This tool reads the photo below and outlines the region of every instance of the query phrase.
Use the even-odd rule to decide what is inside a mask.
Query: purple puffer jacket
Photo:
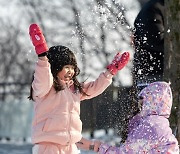
[[[178,143],[169,126],[169,122],[167,118],[170,116],[171,109],[172,105],[172,93],[169,84],[165,82],[154,82],[142,90],[139,95],[143,97],[143,104],[141,112],[137,115],[133,117],[129,124],[129,128],[128,137],[125,143],[119,147],[113,147],[106,144],[101,144],[99,150],[99,154],[179,154],[179,150]]]

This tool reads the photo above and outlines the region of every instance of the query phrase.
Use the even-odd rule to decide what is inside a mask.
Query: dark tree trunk
[[[165,23],[165,52],[164,75],[164,79],[171,82],[171,85],[173,93],[173,106],[171,115],[170,119],[171,127],[178,131],[175,132],[179,143],[180,145],[180,33],[179,29],[180,21],[180,1],[178,0],[165,0],[165,14],[166,12],[165,18],[166,16]]]

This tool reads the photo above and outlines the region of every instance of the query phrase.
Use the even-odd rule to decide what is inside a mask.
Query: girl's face
[[[65,65],[63,68],[57,75],[60,80],[67,82],[71,80],[75,73],[74,68],[74,66],[72,65]]]

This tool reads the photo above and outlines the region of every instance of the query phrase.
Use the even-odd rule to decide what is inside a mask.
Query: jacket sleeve
[[[101,144],[99,148],[98,154],[112,154],[110,153],[116,154],[120,154],[120,148],[111,146],[107,144]],[[121,153],[123,154],[122,150]]]
[[[112,83],[112,79],[113,75],[112,76],[109,72],[109,74],[101,73],[98,78],[94,81],[88,83],[84,83],[83,86],[83,88],[84,92],[88,95],[81,95],[81,100],[89,99],[95,97],[99,95]]]
[[[53,82],[53,78],[50,70],[50,65],[47,58],[47,60],[41,60],[39,58],[35,68],[34,79],[32,83],[33,92],[33,96],[34,98],[38,97],[41,98],[47,94],[50,90],[52,86]]]
[[[102,154],[112,154],[110,153],[116,154],[120,154],[135,153],[147,153],[148,151],[149,148],[150,150],[149,144],[146,144],[149,142],[145,139],[134,139],[130,141],[128,141],[126,142],[119,147],[109,146],[111,145],[105,144],[101,144],[99,148],[99,152],[97,153]],[[146,149],[148,150],[143,150]]]
[[[149,132],[149,128],[145,125],[142,123],[141,122],[138,126],[137,124],[135,128],[134,126],[128,135],[128,139],[127,137],[126,142],[119,147],[114,147],[107,144],[101,144],[99,148],[99,154],[109,154],[111,153],[118,154],[137,153],[139,153],[148,152],[146,151],[142,151],[145,149],[150,149],[150,145],[148,139],[143,135],[147,133],[146,130],[147,128]]]

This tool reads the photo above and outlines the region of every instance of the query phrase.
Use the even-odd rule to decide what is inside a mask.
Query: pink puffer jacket
[[[32,142],[34,143],[47,142],[51,142],[63,145],[73,144],[79,141],[82,137],[81,133],[82,129],[82,123],[80,119],[80,101],[85,99],[89,99],[94,97],[100,94],[111,84],[112,80],[112,75],[108,75],[106,76],[103,72],[94,82],[84,83],[83,87],[84,91],[90,96],[84,96],[79,93],[75,93],[71,90],[73,85],[67,86],[62,91],[56,92],[53,86],[53,79],[50,68],[50,65],[48,61],[38,60],[35,71],[34,76],[34,80],[32,84],[33,90],[33,97],[35,101],[34,104],[34,117],[32,127]]]

